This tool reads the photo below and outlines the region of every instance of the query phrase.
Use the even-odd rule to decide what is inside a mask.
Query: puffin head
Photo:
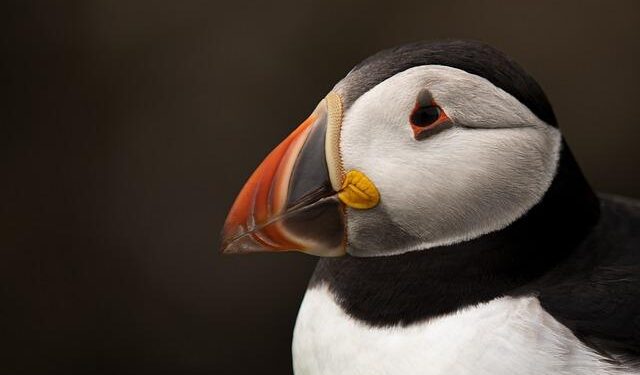
[[[539,85],[518,65],[504,54],[481,42],[448,41],[435,43],[414,43],[379,52],[353,68],[318,105],[309,117],[267,157],[252,175],[236,199],[224,225],[222,251],[226,253],[297,250],[320,256],[387,256],[465,242],[504,229],[522,217],[543,199],[557,172],[562,141],[551,106]]]

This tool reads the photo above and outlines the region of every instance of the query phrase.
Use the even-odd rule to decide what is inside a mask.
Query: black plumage
[[[529,286],[524,290],[536,293],[543,307],[559,321],[571,329],[576,335],[589,345],[601,351],[613,354],[624,354],[636,359],[640,358],[640,230],[640,203],[626,198],[603,195],[600,199],[601,215],[597,224],[566,261],[562,262],[550,272]]]

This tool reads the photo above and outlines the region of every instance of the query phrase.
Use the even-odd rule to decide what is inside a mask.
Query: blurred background
[[[360,60],[381,49],[410,41],[455,37],[483,40],[509,53],[537,78],[552,101],[564,134],[593,186],[598,190],[640,198],[640,136],[640,1],[388,1],[253,1],[85,0],[48,2],[4,1],[2,56],[1,153],[0,258],[0,374],[290,374],[290,345],[297,309],[316,259],[298,254],[223,257],[218,254],[219,235],[225,215],[246,178],[268,152],[313,110],[319,100]]]

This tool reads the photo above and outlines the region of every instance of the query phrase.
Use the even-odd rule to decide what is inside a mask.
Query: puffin
[[[479,41],[449,40],[411,43],[378,52],[355,66],[320,102],[310,115],[266,157],[247,181],[234,202],[224,224],[221,250],[227,254],[298,251],[320,257],[297,315],[292,344],[293,368],[296,375],[563,374],[640,374],[640,202],[628,198],[596,193],[589,185],[560,130],[552,108],[540,85],[517,63],[501,51]]]

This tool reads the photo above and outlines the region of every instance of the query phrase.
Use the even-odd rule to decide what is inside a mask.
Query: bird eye
[[[453,122],[436,102],[428,90],[423,90],[418,94],[414,108],[409,119],[415,140],[421,140],[434,135],[453,126]]]
[[[411,124],[418,127],[426,127],[433,124],[440,118],[441,114],[441,109],[436,105],[429,105],[425,106],[420,106],[414,109],[410,117]]]

